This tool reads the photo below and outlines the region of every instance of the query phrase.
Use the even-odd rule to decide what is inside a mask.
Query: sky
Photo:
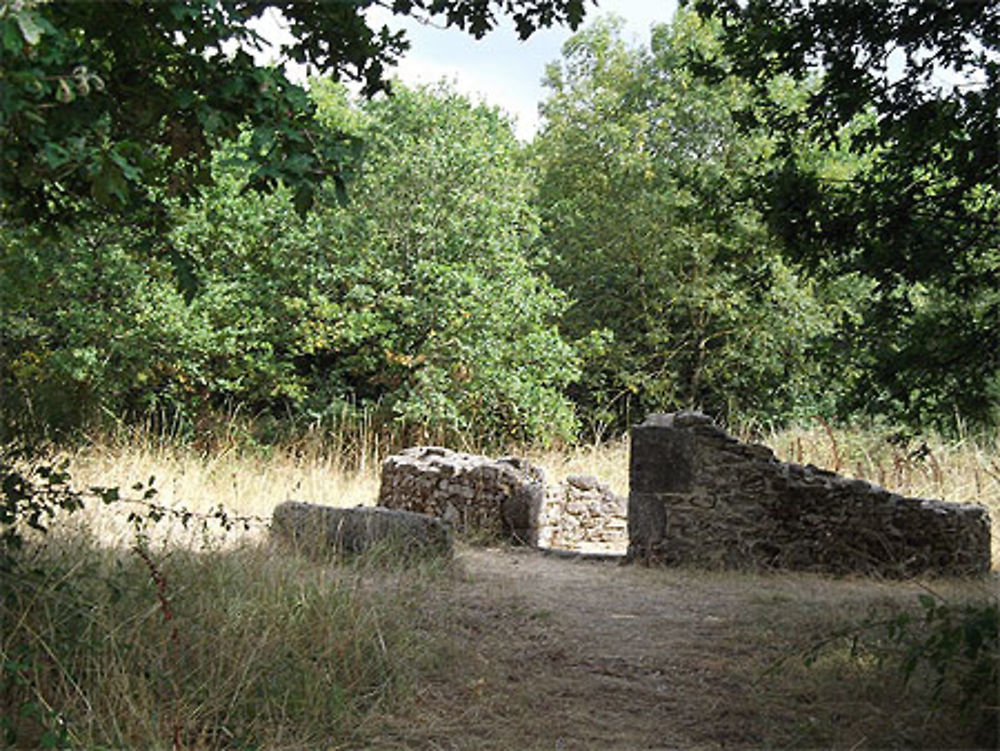
[[[405,29],[411,44],[411,49],[392,73],[407,84],[435,83],[445,80],[475,101],[484,101],[505,111],[514,119],[516,132],[521,140],[529,140],[538,128],[538,105],[545,95],[541,82],[547,65],[560,59],[562,45],[573,33],[566,27],[539,30],[526,41],[519,41],[510,21],[506,21],[480,41],[459,29],[443,29],[421,25],[409,19],[397,17],[386,11],[376,9],[370,13],[371,25]],[[612,13],[625,19],[625,38],[637,44],[648,44],[651,25],[671,21],[678,5],[676,0],[601,0],[597,9],[589,3],[584,28],[599,16]],[[281,38],[274,18],[260,29],[269,40]]]
[[[388,11],[375,6],[369,13],[370,25],[379,29],[384,23],[393,29],[403,28],[411,43],[411,48],[398,67],[388,72],[410,85],[439,83],[442,79],[477,102],[482,100],[505,111],[514,120],[516,133],[523,140],[530,140],[539,127],[538,105],[545,95],[541,82],[548,64],[560,59],[562,46],[573,33],[566,26],[539,30],[526,41],[519,41],[510,21],[506,20],[480,41],[459,29],[445,29],[423,25],[407,17],[394,16]],[[671,21],[677,9],[677,0],[598,0],[598,7],[588,0],[584,28],[602,15],[615,14],[625,20],[625,38],[629,43],[647,45],[652,25]],[[257,27],[266,39],[276,42],[290,39],[280,28],[280,17],[268,14]],[[946,88],[971,85],[974,81],[946,69],[936,69],[933,83]],[[306,71],[289,66],[288,73],[295,80],[305,83]],[[889,78],[899,77],[902,67],[898,58],[889,68]],[[266,51],[256,55],[261,63],[270,61]]]

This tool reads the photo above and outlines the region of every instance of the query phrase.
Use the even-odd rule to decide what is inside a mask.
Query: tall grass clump
[[[361,430],[332,433],[307,430],[277,444],[261,443],[254,439],[251,425],[215,430],[196,441],[179,438],[168,433],[141,428],[95,434],[85,443],[63,447],[59,458],[66,461],[79,487],[112,486],[126,481],[154,479],[157,505],[205,514],[221,506],[230,512],[265,524],[274,508],[284,501],[295,500],[341,507],[371,504],[377,496],[381,450],[373,434]],[[128,540],[132,530],[123,511],[128,504],[109,507],[88,508],[85,513],[94,532],[109,543]]]
[[[247,535],[231,513],[200,514],[158,502],[150,487],[77,490],[68,473],[32,456],[3,454],[0,602],[0,745],[5,747],[144,748],[316,748],[363,743],[374,719],[408,696],[421,663],[433,656],[435,642],[421,631],[419,613],[425,613],[427,587],[441,567],[402,565],[385,551],[352,559],[309,560],[268,542],[261,523]],[[118,517],[114,536],[96,521]]]
[[[416,639],[413,613],[427,578],[417,571],[402,575],[360,565],[317,565],[254,542],[223,550],[149,549],[113,550],[101,546],[82,532],[53,535],[27,552],[19,579],[4,571],[0,634],[3,667],[0,704],[7,744],[23,747],[53,746],[135,748],[326,748],[361,742],[371,719],[406,695],[414,672],[427,654],[425,640]]]

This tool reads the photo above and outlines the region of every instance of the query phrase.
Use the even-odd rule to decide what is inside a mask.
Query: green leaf
[[[44,31],[35,14],[29,11],[21,10],[14,13],[15,20],[26,43],[30,46],[34,46],[38,44]]]
[[[2,19],[3,37],[3,46],[7,53],[15,53],[20,52],[23,42],[23,36],[19,31],[16,25],[7,19]]]
[[[58,143],[51,142],[44,145],[42,152],[42,156],[46,164],[51,168],[56,169],[69,162],[72,158],[70,151]]]
[[[296,213],[301,217],[305,217],[313,206],[315,193],[312,185],[304,184],[298,187],[293,197],[293,203]]]
[[[92,487],[91,491],[97,494],[103,503],[110,504],[119,501],[121,497],[119,488],[115,487],[108,488],[100,487]]]

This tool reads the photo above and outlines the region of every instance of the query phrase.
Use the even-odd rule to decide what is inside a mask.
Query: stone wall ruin
[[[437,447],[415,447],[388,458],[383,465],[378,505],[426,514],[446,520],[460,533],[483,540],[504,539],[532,546],[587,552],[616,553],[627,550],[628,559],[668,565],[681,564],[714,568],[789,569],[834,573],[854,572],[892,577],[921,575],[978,576],[990,569],[990,516],[982,506],[904,497],[864,481],[848,479],[816,467],[780,462],[768,447],[738,441],[699,413],[655,414],[633,430],[630,464],[630,492],[627,502],[594,478],[572,476],[562,483],[549,484],[544,470],[523,459],[507,457],[496,460]]]
[[[410,448],[389,457],[383,463],[378,501],[379,506],[416,512],[440,517],[451,523],[459,533],[481,535],[488,538],[506,538],[527,544],[537,544],[537,522],[543,503],[546,485],[544,471],[522,459],[507,457],[495,460],[482,456],[456,452],[442,447],[425,446]]]
[[[452,451],[442,447],[425,446],[411,448],[390,457],[383,463],[378,505],[433,515],[449,521],[459,533],[484,540],[507,540],[536,547],[623,553],[627,543],[626,501],[593,477],[570,477],[566,482],[550,485],[543,469],[523,459],[511,457],[496,459]]]
[[[744,568],[780,568],[838,573],[856,572],[894,577],[919,575],[972,576],[987,574],[990,567],[990,530],[988,513],[982,506],[903,497],[864,481],[847,479],[815,467],[780,462],[768,447],[740,442],[699,413],[683,412],[652,416],[632,431],[628,512],[629,558],[653,563]]]
[[[451,556],[453,551],[453,537],[451,527],[440,518],[406,511],[372,507],[339,508],[294,501],[289,501],[278,505],[273,512],[270,533],[274,541],[288,545],[306,554],[320,556],[361,553],[382,547],[407,557]]]
[[[627,499],[614,493],[609,487],[596,478],[589,476],[571,475],[564,482],[549,487],[538,523],[539,529],[537,544],[541,547],[607,553],[623,553],[627,545]]]

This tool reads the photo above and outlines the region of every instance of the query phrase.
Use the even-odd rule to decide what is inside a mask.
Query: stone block
[[[339,508],[301,502],[289,501],[276,506],[272,516],[271,538],[311,554],[326,555],[365,552],[377,547],[384,547],[405,557],[422,556],[451,556],[453,551],[452,531],[449,524],[440,518],[406,511],[372,507]]]
[[[630,466],[630,492],[641,494],[680,493],[689,492],[695,480],[695,436],[691,432],[675,427],[675,420],[681,425],[686,412],[676,415],[656,415],[633,429],[631,439]]]

